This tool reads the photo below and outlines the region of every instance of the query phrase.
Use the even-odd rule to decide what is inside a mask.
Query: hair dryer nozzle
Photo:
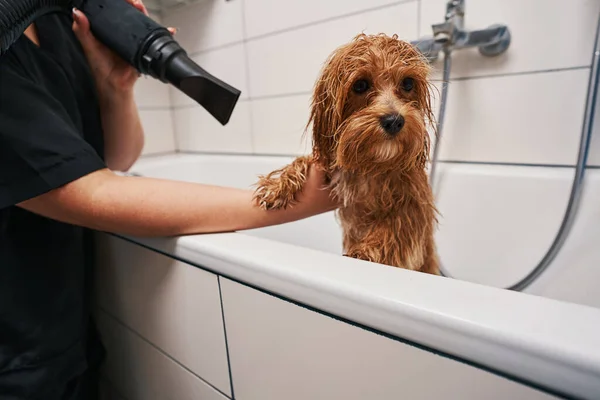
[[[149,37],[138,56],[140,62],[139,69],[155,77],[176,87],[203,107],[223,125],[227,124],[241,93],[239,90],[213,76],[194,62],[166,30],[156,31],[157,35]]]
[[[166,79],[188,96],[193,99],[201,105],[215,118],[223,125],[227,124],[229,120],[241,92],[233,87],[213,76],[196,64],[185,53],[178,53],[172,59],[166,71]]]

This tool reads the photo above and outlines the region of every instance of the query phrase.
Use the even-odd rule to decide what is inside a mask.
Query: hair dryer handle
[[[120,56],[138,69],[141,73],[147,73],[140,64],[140,57],[151,37],[170,35],[169,31],[124,0],[83,0],[81,7],[90,22],[90,28],[95,37],[114,51]]]

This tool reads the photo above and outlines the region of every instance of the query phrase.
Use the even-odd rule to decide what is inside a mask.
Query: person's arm
[[[144,144],[144,132],[132,90],[116,92],[111,96],[107,96],[100,98],[100,109],[103,132],[104,132],[104,156],[106,164],[111,170],[120,171],[127,171],[135,162],[141,154]]]
[[[141,177],[122,177],[106,169],[94,172],[56,189],[18,204],[22,208],[49,218],[97,230],[137,236],[166,236],[244,230],[291,222],[335,209],[338,205],[330,198],[330,191],[323,188],[324,173],[313,166],[309,172],[307,182],[295,205],[285,210],[262,211],[252,200],[253,191],[247,190]]]
[[[144,133],[134,96],[134,86],[139,77],[138,71],[132,66],[96,39],[90,29],[89,21],[85,15],[77,9],[73,11],[73,30],[81,44],[93,74],[99,98],[102,127],[104,134],[104,158],[109,169],[119,171],[127,171],[140,156],[144,145]],[[141,0],[122,0],[130,3],[144,14],[149,15]],[[168,28],[171,33],[175,32],[173,28]]]

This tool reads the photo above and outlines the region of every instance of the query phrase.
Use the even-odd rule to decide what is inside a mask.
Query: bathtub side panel
[[[234,393],[237,400],[300,400],[321,398],[352,400],[409,398],[413,400],[442,398],[479,399],[504,399],[513,398],[532,400],[550,399],[554,397],[488,372],[426,351],[331,318],[221,277],[221,284],[231,363]]]
[[[102,395],[108,400],[163,400],[167,399],[188,400],[227,400],[228,398],[203,380],[184,368],[178,363],[110,316],[98,309],[96,316],[101,334],[108,349],[108,355],[103,371],[103,380]]]
[[[98,307],[198,376],[228,395],[231,391],[219,288],[216,275],[113,236],[105,234],[97,234],[96,302]]]

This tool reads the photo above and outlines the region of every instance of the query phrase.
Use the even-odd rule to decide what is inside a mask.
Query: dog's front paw
[[[274,171],[265,176],[261,176],[254,194],[254,200],[263,210],[284,209],[293,205],[296,200],[296,196],[300,193],[307,178],[309,166],[309,157],[298,157],[294,162],[280,169]]]
[[[286,209],[294,200],[293,193],[287,192],[281,190],[281,185],[272,180],[266,179],[262,179],[254,194],[254,200],[263,210]]]

